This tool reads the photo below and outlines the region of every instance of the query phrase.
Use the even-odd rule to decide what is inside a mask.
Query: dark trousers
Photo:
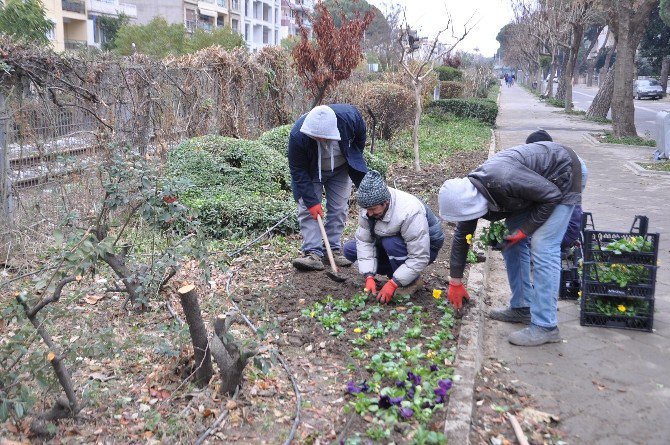
[[[408,255],[406,243],[401,236],[381,237],[381,242],[377,247],[377,253],[378,267],[376,273],[386,275],[391,278],[395,270],[406,261]],[[348,260],[353,262],[357,260],[356,239],[345,242],[343,249],[343,254]],[[431,248],[430,255],[429,264],[434,262],[439,252],[439,248],[435,249]]]

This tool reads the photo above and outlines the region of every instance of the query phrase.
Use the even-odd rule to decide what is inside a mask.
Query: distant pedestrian
[[[326,200],[325,229],[337,265],[345,267],[352,264],[341,253],[341,237],[349,210],[348,203],[351,194],[352,182],[357,186],[365,175],[367,169],[363,154],[366,138],[366,125],[358,109],[349,104],[319,105],[296,121],[290,133],[288,147],[288,158],[292,182],[292,192],[298,206],[298,220],[303,240],[302,249],[303,255],[293,261],[293,266],[300,270],[323,270],[324,245],[316,216],[324,217],[322,203],[324,191]]]
[[[492,319],[515,323],[531,323],[527,328],[514,332],[508,338],[510,343],[522,346],[534,346],[561,340],[557,322],[557,310],[561,265],[560,245],[567,228],[574,206],[581,203],[581,165],[578,156],[569,148],[553,142],[539,142],[512,147],[496,154],[473,171],[465,178],[446,180],[439,192],[440,215],[446,220],[457,223],[452,245],[448,297],[456,309],[462,307],[462,299],[470,296],[461,282],[469,248],[468,241],[474,233],[479,217],[493,221],[505,218],[510,235],[506,237],[503,252],[511,293],[510,307],[489,312]]]
[[[365,288],[382,303],[389,302],[397,289],[402,286],[404,293],[412,294],[420,285],[419,277],[425,268],[435,260],[444,242],[440,221],[428,205],[413,195],[387,186],[378,171],[370,170],[361,182],[356,195],[360,210],[358,227],[355,234],[355,239],[344,244],[344,255],[352,262],[357,260],[360,273],[365,276]],[[375,278],[376,273],[390,278],[377,294]]]

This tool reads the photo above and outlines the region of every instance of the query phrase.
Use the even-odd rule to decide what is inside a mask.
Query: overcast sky
[[[406,16],[409,23],[412,28],[419,30],[419,36],[423,37],[434,38],[437,33],[446,26],[446,18],[449,12],[454,22],[456,33],[462,33],[464,24],[472,17],[470,24],[476,24],[466,39],[457,46],[456,50],[465,50],[471,52],[477,47],[482,55],[489,57],[494,55],[499,45],[495,38],[501,28],[512,20],[513,16],[510,0],[366,0],[371,4],[376,5],[383,13],[387,9],[384,5],[398,4],[406,8]],[[449,44],[447,33],[442,33],[440,40]]]

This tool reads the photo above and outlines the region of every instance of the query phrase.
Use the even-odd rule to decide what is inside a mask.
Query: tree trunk
[[[557,64],[555,54],[556,53],[552,52],[552,59],[551,61],[549,75],[547,81],[548,82],[546,92],[545,94],[547,98],[553,97],[553,81],[557,68]]]
[[[660,82],[663,89],[664,95],[665,96],[667,89],[668,80],[668,76],[670,71],[670,56],[666,56],[663,58],[660,76]]]
[[[611,105],[613,90],[614,92],[614,69],[610,68],[604,78],[602,84],[592,102],[586,114],[586,118],[597,119],[606,119]]]
[[[191,338],[194,349],[195,369],[195,382],[197,386],[201,388],[206,387],[211,379],[213,372],[207,330],[204,323],[199,305],[197,294],[193,285],[187,285],[180,288],[178,292]]]
[[[242,379],[244,369],[249,358],[257,354],[257,350],[247,351],[241,351],[234,338],[228,332],[231,325],[236,322],[239,315],[238,313],[232,313],[225,315],[220,315],[215,322],[215,332],[210,341],[212,355],[218,366],[221,380],[220,392],[232,395],[240,384]]]
[[[584,32],[584,24],[575,24],[573,27],[572,40],[567,62],[566,67],[566,71],[563,77],[565,80],[565,97],[564,95],[565,103],[565,111],[568,112],[573,109],[572,96],[572,79],[575,71],[577,59]]]
[[[328,87],[328,85],[321,85],[318,90],[316,95],[315,96],[311,105],[311,109],[321,104],[322,101],[326,90]]]
[[[586,82],[587,87],[592,87],[593,85],[593,80],[595,69],[595,59],[592,59],[588,61],[587,73],[587,77]]]
[[[635,53],[643,34],[646,22],[653,7],[658,4],[657,0],[634,1],[630,0],[621,0],[613,3],[616,11],[616,22],[613,27],[613,31],[617,37],[617,56],[614,67],[614,92],[612,102],[613,135],[618,138],[637,135],[634,119],[635,110],[634,106],[632,88],[634,77],[635,63]]]
[[[568,59],[561,50],[561,57],[560,68],[561,66],[560,74],[557,73],[558,81],[557,92],[556,90],[555,98],[559,100],[565,100],[566,87],[566,83],[570,83],[572,77],[568,78],[567,75],[567,63]]]
[[[413,82],[415,97],[415,102],[416,106],[414,123],[412,135],[413,139],[414,167],[417,172],[421,171],[419,152],[419,131],[420,121],[422,110],[421,85],[422,83],[413,78]]]

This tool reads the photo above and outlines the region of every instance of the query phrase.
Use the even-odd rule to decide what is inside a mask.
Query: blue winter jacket
[[[288,159],[292,181],[293,198],[297,201],[302,198],[307,209],[321,202],[321,197],[317,197],[314,192],[313,181],[318,178],[318,149],[316,140],[300,132],[301,127],[306,116],[305,114],[298,119],[291,130],[288,147]],[[358,187],[367,170],[363,154],[366,138],[366,126],[361,114],[356,107],[346,104],[330,104],[329,107],[335,112],[337,119],[337,125],[341,139],[338,144],[348,164],[348,173],[354,184]]]

